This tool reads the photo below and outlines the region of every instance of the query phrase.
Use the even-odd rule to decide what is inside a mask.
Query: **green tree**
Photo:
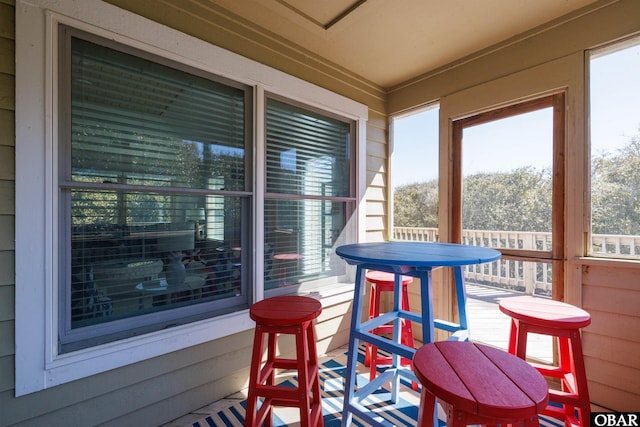
[[[632,137],[627,145],[613,154],[605,153],[593,158],[592,165],[592,231],[596,234],[607,234],[636,235],[640,234],[640,133]]]
[[[463,225],[465,229],[484,230],[503,230],[547,232],[551,231],[551,211],[552,181],[550,169],[537,170],[532,167],[522,167],[506,173],[483,173],[471,175],[464,178],[463,201]]]
[[[394,193],[394,225],[408,227],[437,227],[438,209],[438,184],[436,179],[428,182],[403,185],[398,187]]]
[[[463,221],[464,229],[549,232],[551,225],[551,209],[552,177],[550,169],[537,170],[532,167],[522,167],[506,173],[481,173],[465,177],[463,197]],[[640,126],[639,132],[631,138],[626,146],[612,153],[604,153],[594,157],[592,163],[592,230],[594,234],[640,235]],[[437,180],[399,186],[394,193],[394,226],[427,227],[436,227],[438,210],[437,191]]]
[[[510,230],[548,232],[551,226],[551,191],[552,179],[550,170],[546,169],[539,171],[532,167],[524,167],[505,173],[483,173],[467,176],[464,180],[463,209],[463,224],[466,229],[491,230]],[[438,195],[437,180],[427,182],[404,185],[397,188],[394,194],[394,226],[437,227],[438,207],[437,193]]]

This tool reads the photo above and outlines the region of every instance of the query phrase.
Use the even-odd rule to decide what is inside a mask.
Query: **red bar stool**
[[[366,280],[371,283],[371,288],[369,310],[369,319],[372,319],[380,315],[381,292],[394,292],[394,274],[385,272],[371,270],[366,273]],[[370,366],[370,381],[376,378],[377,371],[377,365],[392,365],[391,357],[378,357],[378,347],[367,343],[365,354],[365,366]],[[405,319],[401,319],[401,343],[406,346],[414,348],[414,341],[411,321]],[[406,311],[410,311],[408,292],[407,285],[413,281],[413,278],[408,276],[402,276],[402,293],[401,308]],[[393,325],[383,325],[371,331],[378,335],[385,334],[389,334],[393,332]],[[411,360],[405,358],[401,358],[401,366],[411,366]],[[413,389],[417,391],[417,383],[413,383]]]
[[[559,366],[555,367],[542,364],[531,363],[541,374],[547,377],[559,379],[561,383],[561,390],[549,389],[550,401],[561,405],[559,406],[548,406],[542,414],[565,420],[566,425],[588,426],[590,418],[590,402],[581,341],[581,328],[588,326],[592,322],[589,313],[577,307],[562,302],[527,296],[502,299],[499,304],[500,310],[512,318],[509,346],[509,352],[516,355],[522,359],[526,359],[527,333],[535,333],[558,337]]]
[[[258,302],[250,307],[250,316],[256,323],[245,420],[245,426],[259,426],[263,424],[268,427],[272,425],[272,406],[296,407],[300,409],[301,426],[311,427],[323,426],[323,422],[315,332],[313,322],[320,314],[322,310],[320,302],[312,298],[301,296],[278,296]],[[288,334],[295,335],[296,345],[296,359],[285,359],[276,357],[277,334]],[[296,369],[298,373],[298,387],[275,385],[275,369]],[[267,358],[263,366],[262,355],[265,335],[268,335]],[[257,412],[257,401],[259,397],[264,399],[260,408]]]
[[[538,414],[544,409],[548,401],[548,386],[542,375],[524,361],[504,351],[477,343],[457,341],[440,341],[422,346],[416,352],[413,359],[414,371],[418,379],[423,385],[418,417],[418,426],[437,426],[436,397],[447,414],[447,427],[457,427],[472,424],[495,425],[516,424],[527,426],[539,426]]]

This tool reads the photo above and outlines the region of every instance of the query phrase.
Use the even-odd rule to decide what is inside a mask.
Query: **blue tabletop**
[[[377,264],[391,266],[421,267],[458,266],[491,262],[499,259],[502,253],[493,249],[475,246],[446,243],[416,242],[373,242],[369,243],[360,243],[341,246],[336,249],[337,254],[351,264]]]

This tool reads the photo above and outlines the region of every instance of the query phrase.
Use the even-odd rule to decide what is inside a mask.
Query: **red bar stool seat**
[[[553,336],[558,338],[559,367],[531,363],[542,375],[561,380],[561,390],[549,389],[550,401],[561,405],[559,406],[549,405],[542,414],[565,420],[566,425],[589,426],[590,414],[590,403],[584,361],[580,329],[589,325],[592,321],[589,313],[575,306],[557,301],[527,296],[502,299],[499,304],[500,310],[512,318],[509,346],[509,352],[526,360],[527,333],[533,333]]]
[[[501,425],[518,423],[527,426],[539,426],[538,414],[544,409],[548,401],[548,387],[544,377],[526,362],[504,351],[477,343],[457,341],[441,341],[423,345],[416,352],[413,359],[414,372],[423,386],[418,417],[418,426],[437,426],[436,397],[447,414],[447,426],[456,427],[474,424]]]
[[[394,274],[385,272],[371,270],[366,273],[366,280],[371,283],[371,288],[369,310],[369,320],[380,316],[380,312],[381,292],[394,292]],[[365,354],[365,366],[370,366],[370,381],[376,377],[377,369],[377,365],[392,365],[391,357],[386,357],[378,356],[378,350],[376,346],[367,343]],[[411,321],[405,319],[401,319],[401,343],[406,346],[414,348],[414,340]],[[410,309],[407,285],[413,281],[413,278],[409,276],[402,276],[402,291],[401,308],[406,311],[410,311]],[[389,324],[378,327],[372,332],[378,335],[385,334],[391,334],[393,331],[393,325]],[[405,358],[401,358],[401,366],[411,366],[411,360]],[[417,391],[417,385],[415,382],[412,387]]]
[[[320,302],[312,298],[301,296],[278,296],[260,301],[250,307],[250,317],[256,322],[245,421],[245,426],[259,426],[264,425],[268,427],[272,426],[272,411],[274,406],[296,407],[300,409],[300,425],[307,427],[323,426],[323,422],[315,332],[313,322],[320,314],[322,310]],[[276,357],[277,338],[279,334],[295,335],[296,347],[296,359],[287,359]],[[275,369],[295,369],[298,373],[298,387],[275,385]],[[263,349],[265,334],[267,338],[267,359],[263,365]],[[263,399],[259,410],[257,410],[258,397]]]

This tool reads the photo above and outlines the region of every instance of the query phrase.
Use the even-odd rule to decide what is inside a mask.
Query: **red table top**
[[[515,319],[523,321],[533,325],[552,328],[567,329],[581,328],[587,326],[592,322],[589,313],[582,309],[566,303],[543,298],[539,298],[528,296],[520,296],[522,297],[505,298],[500,301],[499,307],[502,312]]]
[[[414,371],[424,387],[438,398],[469,414],[500,420],[520,419],[536,415],[544,409],[548,402],[548,386],[543,376],[534,368],[522,360],[501,350],[471,342],[442,341],[424,345],[415,352],[413,361]]]
[[[253,304],[250,308],[250,317],[255,321],[264,325],[279,326],[289,326],[299,324],[314,319],[319,316],[322,310],[322,304],[317,300],[309,297],[292,295],[290,296],[278,296],[266,299]]]

